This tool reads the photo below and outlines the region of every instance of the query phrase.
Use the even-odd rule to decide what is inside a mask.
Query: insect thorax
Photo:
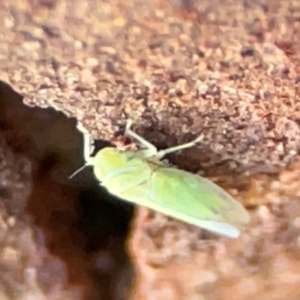
[[[94,159],[94,173],[98,180],[102,181],[105,178],[111,174],[122,172],[126,172],[126,170],[143,169],[147,169],[151,170],[157,168],[158,165],[161,165],[161,162],[155,159],[150,159],[140,156],[138,152],[130,151],[122,151],[116,148],[111,147],[107,147],[100,150],[96,155]]]

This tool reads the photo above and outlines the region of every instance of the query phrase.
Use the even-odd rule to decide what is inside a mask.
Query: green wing
[[[226,192],[221,188],[209,180],[194,174],[173,168],[163,168],[158,169],[152,174],[148,197],[149,201],[148,206],[152,208],[168,215],[198,226],[217,232],[224,235],[235,237],[239,235],[242,227],[249,222],[249,216],[247,212],[241,204],[235,200]]]

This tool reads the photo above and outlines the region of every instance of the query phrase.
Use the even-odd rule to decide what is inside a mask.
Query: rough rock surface
[[[9,83],[24,96],[25,107],[12,101],[5,85],[1,85],[0,112],[1,138],[1,179],[9,188],[0,188],[0,213],[5,235],[17,230],[16,239],[26,236],[26,245],[32,243],[32,248],[23,248],[16,243],[12,246],[5,240],[1,248],[0,263],[7,266],[7,273],[1,273],[0,284],[5,286],[3,299],[11,297],[9,291],[16,268],[34,269],[30,276],[48,275],[52,289],[41,289],[48,299],[52,290],[92,299],[203,299],[261,299],[300,299],[299,219],[300,215],[299,152],[300,143],[299,92],[299,29],[300,1],[171,0],[87,1],[48,0],[16,1],[3,0],[0,4],[0,18],[3,22],[0,31],[0,78]],[[205,136],[202,147],[190,149],[168,157],[172,163],[192,172],[201,172],[228,190],[250,210],[251,223],[238,240],[230,240],[216,237],[204,231],[141,208],[137,209],[130,233],[127,248],[136,271],[130,296],[124,296],[129,288],[127,271],[118,269],[126,260],[125,254],[113,252],[122,247],[126,217],[111,234],[110,230],[118,220],[100,224],[92,234],[92,225],[78,219],[78,208],[73,204],[79,190],[65,181],[68,173],[80,164],[78,156],[81,139],[75,131],[75,122],[54,111],[50,113],[49,108],[54,108],[80,121],[95,138],[110,140],[130,116],[135,122],[135,130],[159,147],[166,147],[188,141],[202,132]],[[40,271],[25,260],[25,266],[15,266],[16,257],[28,257],[39,244],[48,259],[54,261],[61,278],[58,289],[49,271]],[[72,286],[84,286],[89,293],[70,290],[62,284],[65,279]],[[41,237],[39,241],[31,241],[35,225]],[[36,289],[25,280],[21,281],[30,291]],[[122,208],[117,206],[118,216],[122,216]],[[97,239],[103,242],[96,245],[91,242]],[[105,199],[102,194],[91,198]],[[117,213],[113,209],[108,219]],[[88,240],[93,246],[84,246]],[[16,294],[14,299],[24,299]],[[87,190],[87,183],[80,182]]]

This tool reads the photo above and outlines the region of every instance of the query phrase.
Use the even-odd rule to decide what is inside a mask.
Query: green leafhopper
[[[249,215],[245,208],[220,187],[211,181],[195,174],[166,165],[161,159],[167,154],[194,146],[201,140],[202,136],[188,143],[163,150],[159,150],[152,144],[134,132],[130,129],[132,122],[128,121],[125,134],[139,142],[145,149],[130,151],[124,148],[106,147],[100,150],[94,157],[90,157],[90,138],[88,134],[84,134],[84,153],[86,162],[85,166],[93,166],[94,175],[111,194],[123,200],[144,206],[174,218],[231,238],[237,238],[240,234],[242,229],[249,221]],[[76,174],[79,170],[72,175]]]

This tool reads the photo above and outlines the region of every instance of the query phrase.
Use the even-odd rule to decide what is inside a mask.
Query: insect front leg
[[[167,154],[178,151],[195,146],[198,143],[203,140],[203,135],[200,135],[199,137],[192,141],[184,144],[172,147],[162,150],[158,151],[156,155],[157,158],[160,159],[164,157]]]
[[[70,180],[72,178],[82,170],[88,165],[93,165],[93,157],[91,157],[91,154],[94,150],[93,140],[92,140],[91,136],[85,128],[80,124],[78,124],[77,127],[80,132],[82,132],[83,136],[83,151],[85,163],[81,168],[77,169],[74,173],[69,176]]]
[[[89,162],[91,158],[91,154],[93,153],[94,149],[93,139],[89,133],[82,125],[78,124],[77,127],[82,133],[83,135],[83,146],[84,158],[87,163]]]
[[[126,125],[125,132],[124,134],[129,136],[133,138],[139,142],[139,143],[145,147],[147,148],[143,150],[139,150],[138,152],[142,154],[143,157],[147,157],[156,156],[158,152],[157,148],[151,143],[136,133],[131,130],[130,128],[132,125],[132,120],[128,120]]]

